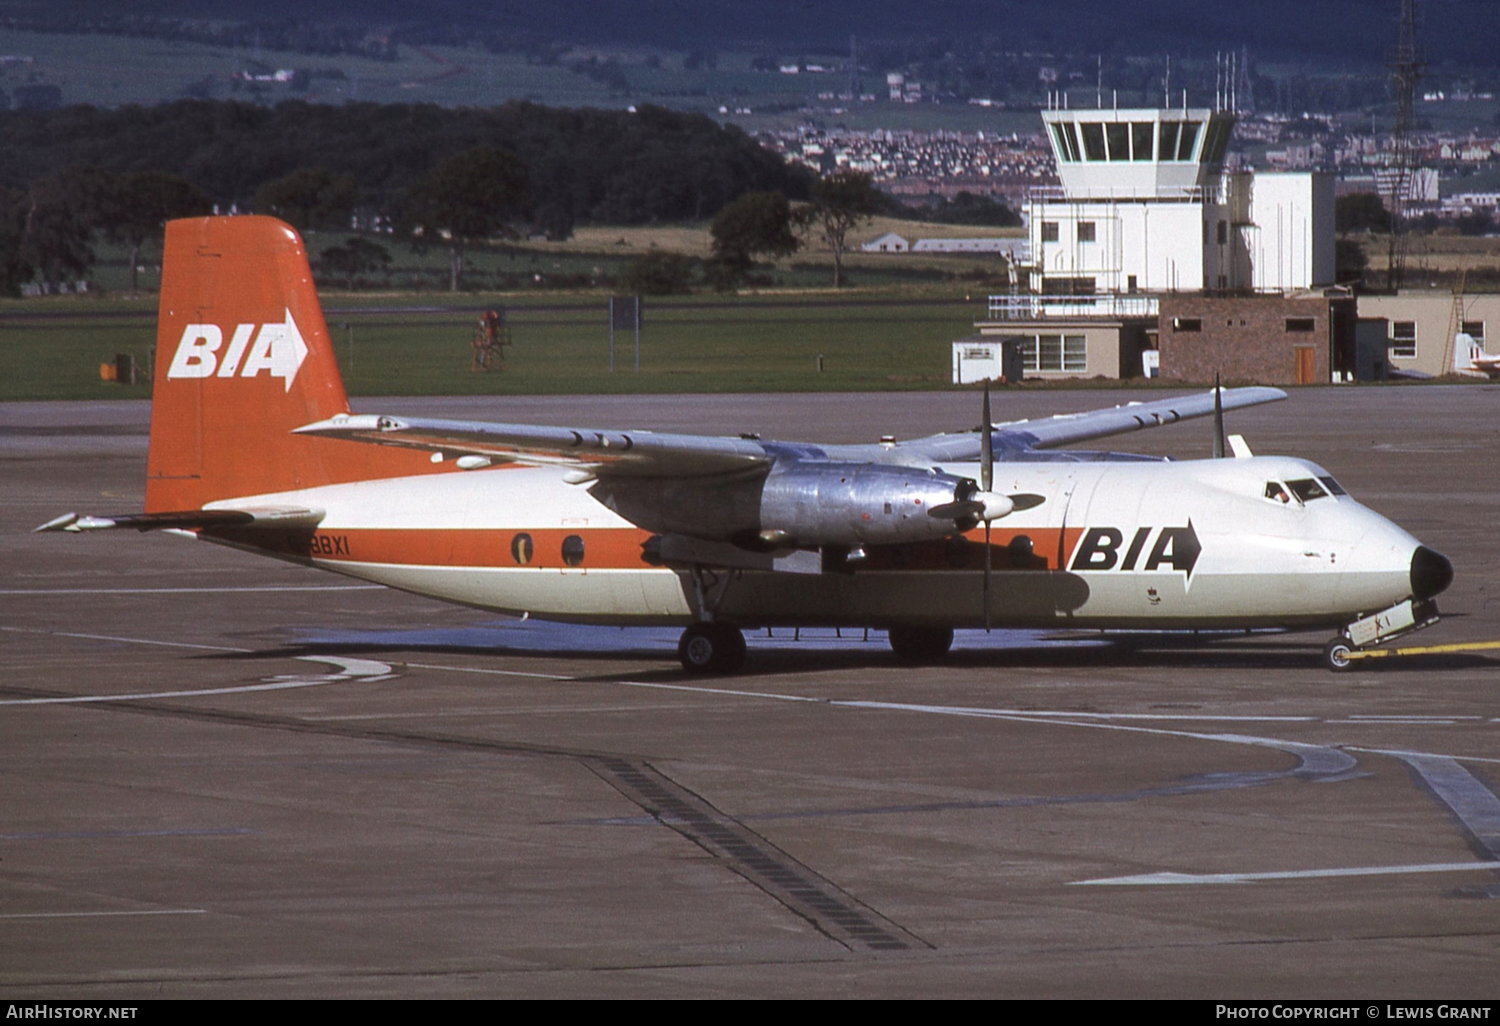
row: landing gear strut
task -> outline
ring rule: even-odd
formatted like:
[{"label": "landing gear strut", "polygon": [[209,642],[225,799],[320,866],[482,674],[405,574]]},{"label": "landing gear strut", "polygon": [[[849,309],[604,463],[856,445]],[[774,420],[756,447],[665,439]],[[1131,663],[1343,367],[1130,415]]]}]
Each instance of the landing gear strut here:
[{"label": "landing gear strut", "polygon": [[685,629],[678,644],[678,657],[685,671],[696,674],[730,674],[740,669],[745,661],[746,647],[744,636],[738,628],[722,622],[698,622]]}]

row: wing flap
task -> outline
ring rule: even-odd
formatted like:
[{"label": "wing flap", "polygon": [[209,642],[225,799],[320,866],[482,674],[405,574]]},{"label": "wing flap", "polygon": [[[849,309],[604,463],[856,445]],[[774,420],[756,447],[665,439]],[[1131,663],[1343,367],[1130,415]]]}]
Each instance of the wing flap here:
[{"label": "wing flap", "polygon": [[772,458],[760,444],[744,439],[669,434],[644,431],[623,431],[361,415],[341,415],[295,429],[298,434],[422,450],[445,456],[474,456],[494,462],[511,462],[532,465],[563,465],[585,469],[597,476],[701,476],[752,471],[769,466]]}]

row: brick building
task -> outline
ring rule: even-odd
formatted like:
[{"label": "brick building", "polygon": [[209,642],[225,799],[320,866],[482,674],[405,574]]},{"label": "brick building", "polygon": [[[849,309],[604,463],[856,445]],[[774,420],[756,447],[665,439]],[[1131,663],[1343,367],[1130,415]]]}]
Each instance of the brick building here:
[{"label": "brick building", "polygon": [[1200,294],[1171,294],[1161,296],[1158,338],[1161,377],[1210,382],[1217,374],[1223,381],[1297,385],[1328,383],[1336,372],[1353,372],[1355,353],[1356,300],[1350,295],[1331,290],[1285,296],[1270,294],[1226,297]]}]

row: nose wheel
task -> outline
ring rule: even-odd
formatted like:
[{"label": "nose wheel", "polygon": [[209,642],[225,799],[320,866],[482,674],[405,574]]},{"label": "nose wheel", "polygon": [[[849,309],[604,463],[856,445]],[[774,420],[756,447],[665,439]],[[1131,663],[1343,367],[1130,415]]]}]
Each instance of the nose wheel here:
[{"label": "nose wheel", "polygon": [[1341,636],[1333,639],[1325,646],[1323,653],[1324,665],[1330,670],[1336,672],[1343,672],[1348,670],[1354,661],[1351,655],[1353,647],[1347,639]]},{"label": "nose wheel", "polygon": [[685,629],[678,644],[678,657],[684,669],[691,674],[730,674],[740,669],[745,662],[746,644],[742,632],[732,625],[720,622],[698,622]]}]

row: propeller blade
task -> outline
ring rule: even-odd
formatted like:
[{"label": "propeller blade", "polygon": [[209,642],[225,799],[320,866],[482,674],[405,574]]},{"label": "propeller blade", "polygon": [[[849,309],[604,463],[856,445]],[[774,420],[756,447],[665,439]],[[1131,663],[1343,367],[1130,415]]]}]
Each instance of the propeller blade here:
[{"label": "propeller blade", "polygon": [[1214,390],[1214,433],[1212,453],[1212,457],[1218,459],[1225,458],[1225,438],[1224,419],[1222,401],[1222,391],[1218,374],[1216,371]]},{"label": "propeller blade", "polygon": [[986,633],[991,632],[992,614],[991,591],[992,560],[991,537],[991,521],[985,520],[984,527],[985,563],[984,568],[982,601],[984,626]]},{"label": "propeller blade", "polygon": [[981,474],[980,489],[986,493],[991,491],[993,484],[993,465],[994,461],[990,393],[990,381],[986,379],[984,385],[982,404]]},{"label": "propeller blade", "polygon": [[1007,496],[997,496],[992,493],[994,456],[993,447],[990,381],[985,379],[982,401],[982,424],[980,492],[971,498],[983,504],[984,542],[985,556],[982,599],[984,626],[987,633],[991,630],[991,587],[992,567],[991,524],[993,519],[1007,514],[1015,508],[1014,502]]}]

